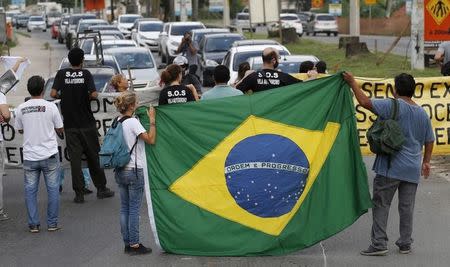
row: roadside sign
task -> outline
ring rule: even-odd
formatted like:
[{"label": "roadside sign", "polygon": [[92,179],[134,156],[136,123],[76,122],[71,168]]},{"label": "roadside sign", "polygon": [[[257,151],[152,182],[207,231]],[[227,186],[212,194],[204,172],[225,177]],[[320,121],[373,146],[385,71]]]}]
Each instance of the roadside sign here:
[{"label": "roadside sign", "polygon": [[324,0],[311,0],[311,8],[322,8],[324,5]]},{"label": "roadside sign", "polygon": [[342,14],[342,4],[329,4],[329,14],[336,16],[341,16]]},{"label": "roadside sign", "polygon": [[450,32],[449,28],[450,22],[450,0],[424,0],[424,18],[425,22],[424,39],[426,41],[439,41],[450,40]]},{"label": "roadside sign", "polygon": [[365,0],[365,5],[375,5],[377,2],[377,0]]}]

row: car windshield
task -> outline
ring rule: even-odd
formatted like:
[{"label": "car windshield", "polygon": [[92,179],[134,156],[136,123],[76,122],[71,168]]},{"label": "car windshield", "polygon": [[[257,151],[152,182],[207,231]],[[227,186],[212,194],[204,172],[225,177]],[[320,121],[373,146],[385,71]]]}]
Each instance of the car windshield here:
[{"label": "car windshield", "polygon": [[85,16],[78,16],[70,17],[69,22],[70,24],[74,25],[78,24],[78,22],[82,19],[95,19],[95,15],[87,15]]},{"label": "car windshield", "polygon": [[238,36],[233,37],[213,38],[208,39],[206,42],[205,47],[205,51],[208,52],[224,52],[228,51],[234,42],[238,40],[242,40],[242,37]]},{"label": "car windshield", "polygon": [[19,20],[24,20],[29,18],[29,16],[20,16],[16,18]]},{"label": "car windshield", "polygon": [[41,17],[30,17],[30,19],[28,20],[33,21],[43,21],[45,20]]},{"label": "car windshield", "polygon": [[171,28],[171,35],[176,35],[180,36],[185,34],[185,33],[190,31],[194,29],[201,29],[205,28],[201,25],[173,25]]},{"label": "car windshield", "polygon": [[249,20],[249,15],[247,14],[241,14],[237,15],[237,20]]},{"label": "car windshield", "polygon": [[290,15],[288,16],[281,16],[280,20],[281,18],[281,20],[290,21],[298,20],[298,17],[296,16]]},{"label": "car windshield", "polygon": [[90,25],[88,28],[88,29],[93,30],[101,31],[102,30],[114,30],[118,31],[118,28],[112,25],[108,25],[107,24],[103,25]]},{"label": "car windshield", "polygon": [[62,14],[59,12],[50,12],[49,14],[48,12],[48,17],[61,17]]},{"label": "car windshield", "polygon": [[200,42],[203,37],[204,36],[208,34],[225,33],[230,33],[226,31],[221,32],[219,31],[212,31],[210,32],[199,32],[194,34],[194,41],[198,43]]},{"label": "car windshield", "polygon": [[[298,73],[301,62],[279,62],[279,64],[277,68],[278,69],[282,72],[287,73]],[[252,66],[253,71],[254,70],[258,70],[262,68],[262,62],[254,64]]]},{"label": "car windshield", "polygon": [[90,54],[92,49],[93,44],[93,40],[91,39],[85,39],[82,43],[80,48],[84,51],[85,54]]},{"label": "car windshield", "polygon": [[332,16],[326,15],[319,15],[318,17],[317,15],[317,20],[320,21],[333,21],[336,19]]},{"label": "car windshield", "polygon": [[163,24],[161,23],[142,23],[144,24],[140,24],[139,30],[142,32],[161,32],[163,28]]},{"label": "car windshield", "polygon": [[107,84],[108,84],[111,79],[113,75],[113,73],[99,73],[95,74],[95,73],[91,76],[93,76],[93,78],[95,85],[97,91],[102,91],[103,87]]},{"label": "car windshield", "polygon": [[137,20],[136,19],[140,18],[140,16],[122,16],[119,21],[121,23],[133,23]]},{"label": "car windshield", "polygon": [[136,46],[132,43],[112,43],[110,44],[102,44],[103,50],[109,49],[111,48],[128,47],[134,47]]},{"label": "car windshield", "polygon": [[154,64],[148,52],[115,52],[117,53],[113,53],[113,54],[118,62],[121,69],[127,69],[128,65],[131,69],[145,69],[154,68]]},{"label": "car windshield", "polygon": [[[248,60],[249,58],[253,57],[262,56],[262,51],[258,51],[252,51],[236,53],[233,60],[233,71],[237,71],[239,67],[239,64]],[[287,55],[288,53],[287,51],[283,50],[279,50],[279,54],[282,55]]]},{"label": "car windshield", "polygon": [[79,32],[84,32],[84,31],[89,29],[89,26],[100,25],[108,25],[107,22],[93,22],[83,23],[81,22],[79,26]]}]

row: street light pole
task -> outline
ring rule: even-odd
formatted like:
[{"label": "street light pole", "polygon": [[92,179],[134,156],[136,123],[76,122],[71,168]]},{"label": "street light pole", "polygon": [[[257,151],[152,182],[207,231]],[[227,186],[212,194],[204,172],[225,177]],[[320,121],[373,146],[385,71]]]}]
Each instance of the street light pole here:
[{"label": "street light pole", "polygon": [[350,0],[350,13],[349,20],[350,32],[350,36],[360,36],[360,5],[359,0]]},{"label": "street light pole", "polygon": [[424,69],[424,0],[412,0],[412,10],[411,21],[411,49],[410,47],[411,55],[411,69],[415,69],[422,70]]}]

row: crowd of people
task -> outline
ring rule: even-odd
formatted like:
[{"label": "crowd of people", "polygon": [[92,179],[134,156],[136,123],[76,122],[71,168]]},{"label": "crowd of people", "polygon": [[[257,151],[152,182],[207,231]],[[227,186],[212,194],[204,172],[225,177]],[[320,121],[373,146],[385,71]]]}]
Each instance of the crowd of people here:
[{"label": "crowd of people", "polygon": [[[114,192],[108,188],[104,170],[100,168],[98,154],[100,146],[93,114],[90,107],[90,100],[98,96],[91,73],[83,68],[84,52],[78,48],[73,48],[68,55],[71,67],[59,70],[55,78],[51,93],[52,97],[61,99],[61,116],[55,104],[43,100],[44,81],[39,75],[29,78],[27,86],[31,99],[17,107],[15,126],[24,136],[23,146],[25,187],[25,202],[28,213],[28,225],[30,232],[37,233],[41,230],[37,204],[37,191],[41,172],[46,182],[48,196],[47,231],[59,231],[58,221],[60,176],[60,165],[57,155],[57,134],[64,134],[70,158],[72,186],[75,193],[74,202],[82,204],[86,193],[86,182],[83,176],[81,156],[86,155],[90,177],[97,190],[98,199],[114,197]],[[364,255],[385,255],[387,251],[387,238],[386,229],[390,204],[395,192],[399,192],[400,238],[396,243],[402,253],[409,253],[411,249],[413,212],[416,190],[421,175],[428,176],[430,171],[430,160],[434,139],[430,120],[424,110],[411,99],[415,86],[414,77],[403,73],[395,78],[395,90],[399,105],[399,124],[407,140],[400,151],[392,158],[377,154],[374,166],[376,174],[373,192],[373,219],[371,244],[368,249],[360,253]],[[112,78],[111,85],[121,93],[114,102],[120,114],[116,122],[122,124],[124,139],[130,151],[131,159],[126,166],[115,171],[115,180],[118,186],[120,195],[120,227],[124,245],[124,252],[133,255],[150,253],[151,249],[141,244],[139,240],[139,215],[144,189],[145,144],[156,144],[156,109],[148,108],[150,127],[147,131],[138,119],[133,117],[138,101],[136,94],[128,89],[128,82],[125,76],[119,75]],[[262,53],[263,67],[259,70],[250,70],[248,63],[240,64],[238,79],[230,86],[230,71],[226,66],[220,65],[215,68],[213,75],[216,86],[202,94],[198,78],[190,70],[189,61],[179,57],[161,73],[161,84],[163,88],[160,93],[159,105],[181,104],[192,101],[207,100],[260,92],[294,84],[303,81],[277,70],[280,58],[278,51],[272,48],[267,48]],[[393,104],[391,100],[370,99],[366,96],[350,73],[344,73],[343,77],[351,89],[360,105],[376,114],[382,119],[389,119]],[[299,71],[306,73],[311,80],[318,74],[326,73],[326,62],[303,62]],[[6,101],[4,95],[0,94],[0,121],[8,121],[10,117],[9,111],[5,108]],[[194,49],[186,36],[180,47],[188,52]],[[0,201],[0,217],[6,216],[2,206]],[[421,155],[425,146],[425,155]]]}]

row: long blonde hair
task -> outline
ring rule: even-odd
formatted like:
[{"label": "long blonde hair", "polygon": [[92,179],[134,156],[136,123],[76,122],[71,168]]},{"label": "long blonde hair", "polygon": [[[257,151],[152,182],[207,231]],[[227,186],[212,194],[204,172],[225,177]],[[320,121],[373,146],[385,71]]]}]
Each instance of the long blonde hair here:
[{"label": "long blonde hair", "polygon": [[114,104],[119,112],[122,114],[128,111],[129,107],[137,103],[137,97],[135,93],[134,92],[126,91],[124,92],[123,92],[118,96],[116,98],[114,102]]}]

